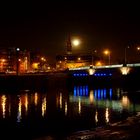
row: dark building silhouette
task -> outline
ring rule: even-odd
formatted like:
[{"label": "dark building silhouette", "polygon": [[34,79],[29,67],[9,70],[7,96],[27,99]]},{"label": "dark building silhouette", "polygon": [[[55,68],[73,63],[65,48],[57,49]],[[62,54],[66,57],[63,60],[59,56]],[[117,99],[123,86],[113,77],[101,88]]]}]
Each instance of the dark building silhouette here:
[{"label": "dark building silhouette", "polygon": [[68,55],[72,54],[72,50],[71,37],[69,36],[66,43],[67,52],[67,56]]}]

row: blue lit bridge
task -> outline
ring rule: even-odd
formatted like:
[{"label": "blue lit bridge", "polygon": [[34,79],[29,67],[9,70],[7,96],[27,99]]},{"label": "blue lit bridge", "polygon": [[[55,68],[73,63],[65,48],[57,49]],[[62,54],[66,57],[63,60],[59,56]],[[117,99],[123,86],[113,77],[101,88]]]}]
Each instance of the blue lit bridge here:
[{"label": "blue lit bridge", "polygon": [[74,80],[72,81],[75,82],[81,82],[83,81],[95,83],[100,84],[98,83],[102,84],[113,83],[123,85],[132,85],[132,83],[135,83],[137,86],[140,81],[140,63],[135,63],[133,64],[128,64],[125,66],[122,64],[114,65],[96,66],[91,67],[91,66],[80,67],[78,68],[73,68],[69,69],[69,73]]}]

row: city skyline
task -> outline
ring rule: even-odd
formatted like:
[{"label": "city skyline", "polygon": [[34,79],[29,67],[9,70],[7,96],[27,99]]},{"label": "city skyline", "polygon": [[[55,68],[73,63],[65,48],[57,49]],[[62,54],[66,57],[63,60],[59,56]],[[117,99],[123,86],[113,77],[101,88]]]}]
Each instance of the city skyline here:
[{"label": "city skyline", "polygon": [[140,30],[139,26],[140,22],[140,17],[137,4],[127,2],[127,4],[119,3],[99,3],[87,1],[88,2],[72,2],[74,1],[66,2],[48,2],[43,4],[39,3],[33,3],[25,4],[19,3],[19,5],[13,5],[16,3],[9,4],[5,4],[1,10],[0,35],[0,47],[17,47],[30,50],[28,51],[37,51],[47,56],[49,60],[55,59],[56,54],[61,54],[66,52],[66,41],[70,33],[71,37],[79,37],[82,41],[79,48],[73,48],[73,52],[90,52],[95,49],[100,50],[109,49],[112,51],[113,59],[123,59],[125,47],[129,46],[133,48],[133,52],[136,54],[134,48],[140,44]]}]

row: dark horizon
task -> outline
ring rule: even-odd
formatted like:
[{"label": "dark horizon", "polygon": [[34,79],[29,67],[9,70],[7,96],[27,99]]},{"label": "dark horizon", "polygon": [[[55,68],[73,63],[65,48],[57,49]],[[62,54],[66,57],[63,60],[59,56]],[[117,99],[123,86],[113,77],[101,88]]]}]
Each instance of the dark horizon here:
[{"label": "dark horizon", "polygon": [[134,50],[140,43],[140,27],[139,29],[140,22],[140,18],[139,11],[138,7],[136,3],[131,3],[127,2],[127,4],[119,3],[106,3],[86,2],[72,2],[74,1],[66,2],[47,2],[45,3],[28,3],[30,4],[23,3],[19,3],[19,5],[16,3],[3,4],[1,9],[0,20],[1,18],[0,27],[0,47],[17,47],[31,51],[37,51],[47,56],[49,60],[53,60],[57,54],[62,54],[66,52],[66,42],[68,35],[75,36],[79,37],[82,41],[80,48],[76,49],[73,48],[73,52],[90,52],[95,49],[101,52],[107,48],[111,50],[112,55],[112,59],[116,60],[119,59],[123,59],[124,55],[124,48],[129,46],[133,49],[127,55],[133,53],[132,57],[138,53]]}]

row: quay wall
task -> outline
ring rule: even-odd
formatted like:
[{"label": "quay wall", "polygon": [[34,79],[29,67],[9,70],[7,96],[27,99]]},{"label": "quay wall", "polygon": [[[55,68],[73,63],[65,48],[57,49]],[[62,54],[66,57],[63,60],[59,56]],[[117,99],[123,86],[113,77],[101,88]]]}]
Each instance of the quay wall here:
[{"label": "quay wall", "polygon": [[50,73],[40,74],[29,74],[11,75],[0,75],[0,89],[16,89],[27,88],[32,89],[36,88],[40,89],[47,88],[55,88],[59,86],[69,86],[77,84],[85,84],[97,86],[114,86],[131,87],[140,86],[140,67],[133,67],[135,68],[131,68],[130,73],[126,75],[122,75],[119,68],[108,68],[100,69],[96,70],[94,74],[93,75],[89,75],[88,70],[67,71]]},{"label": "quay wall", "polygon": [[28,74],[12,75],[0,75],[0,90],[3,89],[11,90],[26,89],[36,89],[34,90],[38,89],[40,90],[43,89],[41,90],[48,88],[55,88],[62,85],[66,83],[67,75],[68,74],[64,73],[60,72],[61,73],[54,73],[38,74]]}]

